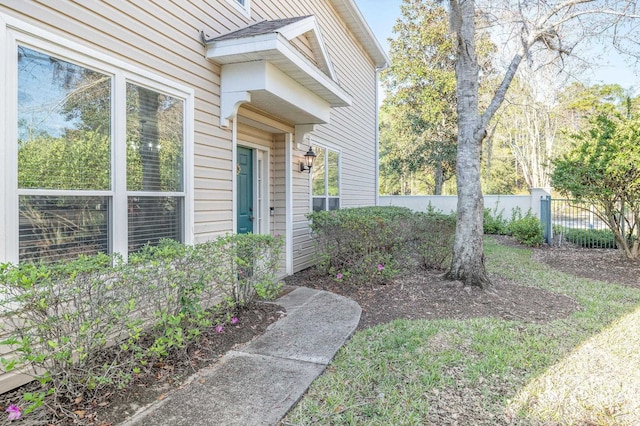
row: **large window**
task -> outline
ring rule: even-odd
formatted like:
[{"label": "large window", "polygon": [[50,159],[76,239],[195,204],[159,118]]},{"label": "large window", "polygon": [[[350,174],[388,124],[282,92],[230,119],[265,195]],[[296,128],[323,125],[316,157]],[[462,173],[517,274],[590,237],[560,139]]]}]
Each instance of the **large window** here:
[{"label": "large window", "polygon": [[7,195],[15,194],[15,203],[7,203],[9,210],[14,204],[16,210],[6,214],[7,228],[16,227],[16,232],[0,232],[5,238],[5,257],[10,260],[50,262],[72,258],[82,254],[117,251],[125,255],[149,243],[154,244],[164,237],[185,242],[188,206],[187,197],[185,150],[188,142],[185,116],[192,94],[157,82],[148,76],[132,78],[126,71],[108,62],[83,57],[71,51],[59,54],[17,40],[13,59],[8,61],[8,75],[14,76],[17,86],[15,101],[4,99],[16,112],[7,134],[12,136],[4,148],[9,158],[17,158],[17,164],[1,171]]},{"label": "large window", "polygon": [[340,208],[340,156],[338,152],[319,146],[314,146],[313,149],[317,156],[312,171],[312,205],[313,211],[330,210],[335,210]]}]

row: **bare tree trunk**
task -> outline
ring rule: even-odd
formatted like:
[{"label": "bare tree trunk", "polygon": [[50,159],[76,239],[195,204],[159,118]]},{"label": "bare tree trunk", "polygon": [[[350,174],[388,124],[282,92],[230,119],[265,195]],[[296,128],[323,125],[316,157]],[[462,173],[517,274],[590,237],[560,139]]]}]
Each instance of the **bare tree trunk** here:
[{"label": "bare tree trunk", "polygon": [[450,0],[452,29],[457,33],[457,58],[456,69],[458,109],[457,165],[456,169],[458,198],[456,231],[451,268],[447,278],[461,281],[468,286],[489,287],[490,283],[485,270],[483,248],[483,217],[484,205],[480,182],[480,159],[481,143],[486,133],[478,109],[478,65],[475,47],[475,25],[474,21],[475,7],[473,0]]},{"label": "bare tree trunk", "polygon": [[444,180],[442,163],[443,162],[439,161],[435,169],[434,174],[434,183],[435,181],[434,195],[442,195],[442,189]]}]

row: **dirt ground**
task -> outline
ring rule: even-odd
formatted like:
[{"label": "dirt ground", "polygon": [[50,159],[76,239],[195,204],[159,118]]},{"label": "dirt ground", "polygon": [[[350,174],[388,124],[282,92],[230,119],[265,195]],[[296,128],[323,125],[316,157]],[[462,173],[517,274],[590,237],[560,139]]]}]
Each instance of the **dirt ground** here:
[{"label": "dirt ground", "polygon": [[629,260],[617,250],[597,249],[589,249],[573,246],[565,246],[558,248],[547,248],[534,250],[533,259],[545,263],[553,268],[572,275],[608,282],[621,284],[640,288],[640,261]]},{"label": "dirt ground", "polygon": [[[19,403],[19,396],[26,392],[37,392],[39,387],[37,382],[33,382],[13,391],[0,395],[0,425],[11,424],[30,425],[85,425],[110,426],[118,424],[130,416],[139,408],[149,404],[155,400],[162,400],[167,393],[183,385],[188,378],[200,369],[210,366],[219,360],[226,352],[250,341],[257,336],[263,334],[267,327],[285,315],[284,309],[274,303],[260,303],[240,310],[234,313],[238,320],[237,324],[226,324],[222,332],[217,332],[213,327],[202,334],[201,338],[189,346],[186,350],[175,353],[162,362],[154,364],[140,374],[124,389],[112,389],[101,394],[93,400],[84,400],[79,398],[69,403],[59,405],[50,400],[44,400],[49,409],[39,409],[23,416],[21,420],[16,422],[9,422],[3,412],[11,403],[20,405],[23,410],[26,406]],[[63,410],[67,412],[67,416],[61,415]]]},{"label": "dirt ground", "polygon": [[[492,317],[530,322],[544,322],[570,315],[577,307],[576,302],[565,296],[534,288],[521,286],[496,275],[490,277],[494,285],[493,291],[486,292],[473,288],[464,288],[460,283],[444,280],[442,271],[420,271],[412,275],[397,278],[389,285],[355,286],[322,275],[312,268],[300,272],[284,280],[290,285],[305,286],[334,292],[353,299],[359,303],[363,310],[359,330],[398,319],[434,319],[438,318],[461,319],[476,317]],[[563,272],[580,277],[627,285],[640,288],[640,262],[626,259],[618,250],[586,249],[572,245],[565,245],[559,248],[546,246],[533,250],[533,258]],[[494,237],[502,244],[517,247],[524,247],[510,237]]]},{"label": "dirt ground", "polygon": [[[434,319],[438,318],[459,319],[489,316],[529,322],[543,322],[569,315],[577,308],[576,302],[565,296],[529,287],[524,287],[497,276],[491,276],[495,289],[489,292],[463,287],[460,283],[447,281],[439,271],[423,271],[398,278],[386,285],[371,285],[353,286],[322,275],[312,267],[285,279],[287,286],[305,286],[334,292],[353,299],[362,307],[363,311],[358,330],[399,319]],[[142,375],[128,388],[114,391],[96,400],[70,404],[66,409],[77,413],[76,422],[42,417],[39,423],[29,423],[27,415],[21,424],[87,424],[103,426],[113,426],[133,413],[137,408],[157,399],[162,399],[167,392],[181,385],[185,379],[199,369],[212,364],[230,349],[262,334],[267,326],[285,314],[279,306],[272,304],[258,304],[238,314],[239,324],[227,325],[223,333],[210,332],[185,352],[154,366],[146,375]],[[640,262],[632,262],[622,257],[617,251],[588,249],[565,246],[561,248],[546,247],[532,250],[534,258],[568,274],[640,287]],[[4,408],[16,399],[16,392],[0,396],[0,408]],[[499,243],[518,246],[515,241],[507,237],[499,237]]]},{"label": "dirt ground", "polygon": [[361,306],[363,310],[358,330],[400,319],[466,319],[476,317],[498,317],[510,320],[519,320],[529,322],[541,322],[570,315],[577,307],[576,303],[568,297],[533,288],[519,286],[500,277],[492,276],[493,291],[485,291],[475,288],[464,288],[460,282],[452,282],[444,279],[442,271],[423,271],[395,279],[393,284],[355,287],[344,282],[337,282],[331,277],[323,276],[313,269],[309,269],[295,275],[295,281],[288,278],[287,283],[331,291],[353,299]]}]

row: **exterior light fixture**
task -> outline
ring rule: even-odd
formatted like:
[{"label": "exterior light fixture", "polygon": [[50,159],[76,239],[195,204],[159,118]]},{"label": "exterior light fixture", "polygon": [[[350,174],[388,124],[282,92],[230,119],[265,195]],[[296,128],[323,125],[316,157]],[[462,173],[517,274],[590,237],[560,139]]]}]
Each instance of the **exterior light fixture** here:
[{"label": "exterior light fixture", "polygon": [[313,166],[314,161],[316,157],[316,155],[313,151],[311,146],[310,146],[308,151],[307,152],[304,156],[304,162],[300,162],[300,172],[308,171],[310,173]]}]

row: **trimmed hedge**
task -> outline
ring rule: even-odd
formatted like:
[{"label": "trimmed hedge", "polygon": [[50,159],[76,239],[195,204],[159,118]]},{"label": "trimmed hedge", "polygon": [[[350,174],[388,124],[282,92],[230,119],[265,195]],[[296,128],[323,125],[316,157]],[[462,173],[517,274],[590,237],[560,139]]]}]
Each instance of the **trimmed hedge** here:
[{"label": "trimmed hedge", "polygon": [[609,248],[614,249],[618,247],[613,232],[609,230],[578,229],[572,228],[563,228],[560,232],[565,240],[586,248]]},{"label": "trimmed hedge", "polygon": [[46,265],[24,263],[19,265],[0,264],[0,310],[5,338],[1,343],[10,347],[14,352],[0,359],[4,371],[18,370],[31,375],[42,383],[42,392],[25,394],[23,399],[24,415],[42,405],[45,395],[54,395],[56,400],[68,400],[80,397],[91,399],[106,387],[125,387],[136,373],[169,354],[182,349],[205,329],[231,319],[236,308],[249,303],[257,297],[270,298],[276,296],[279,285],[276,280],[282,246],[282,239],[262,235],[233,235],[195,246],[187,246],[168,240],[130,255],[129,262],[125,263],[117,256],[99,255],[79,258],[75,261]]},{"label": "trimmed hedge", "polygon": [[318,256],[316,266],[321,270],[337,279],[349,279],[355,283],[359,283],[389,280],[418,260],[424,267],[441,268],[450,254],[455,230],[455,219],[430,211],[426,213],[416,213],[407,208],[389,206],[387,207],[367,207],[343,209],[329,212],[325,211],[311,213],[308,217],[311,221],[311,228],[314,234]]}]

